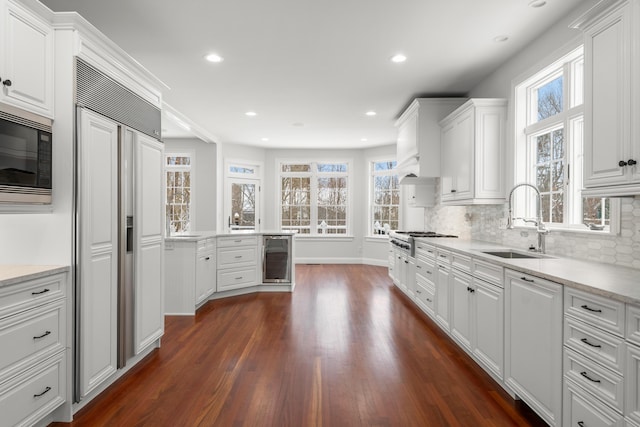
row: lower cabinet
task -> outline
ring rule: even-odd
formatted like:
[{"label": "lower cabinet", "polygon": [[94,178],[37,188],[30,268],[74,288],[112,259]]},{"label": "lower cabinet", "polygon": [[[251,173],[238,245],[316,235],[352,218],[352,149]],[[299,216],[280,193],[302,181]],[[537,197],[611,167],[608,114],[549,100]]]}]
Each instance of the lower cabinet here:
[{"label": "lower cabinet", "polygon": [[[0,426],[24,426],[37,424],[47,417],[51,420],[66,421],[71,417],[70,395],[68,394],[70,377],[67,367],[70,363],[70,356],[67,352],[71,345],[70,332],[71,328],[68,277],[66,273],[57,273],[34,279],[27,279],[8,286],[0,286]],[[67,411],[60,407],[66,403]]]},{"label": "lower cabinet", "polygon": [[254,286],[261,282],[258,271],[258,240],[257,236],[249,236],[237,237],[219,237],[217,249],[217,292],[222,292]]},{"label": "lower cabinet", "polygon": [[212,237],[199,242],[198,241],[196,268],[195,293],[195,304],[199,305],[206,301],[210,295],[214,293],[216,289],[216,239]]},{"label": "lower cabinet", "polygon": [[445,331],[450,332],[450,280],[451,274],[450,257],[450,253],[441,251],[438,251],[436,259],[436,266],[437,276],[436,280],[435,311],[436,320]]},{"label": "lower cabinet", "polygon": [[561,426],[562,400],[562,333],[563,311],[563,286],[559,284],[533,276],[505,269],[505,383],[518,396],[523,400],[551,426]]},{"label": "lower cabinet", "polygon": [[568,426],[601,427],[622,427],[624,423],[623,417],[617,412],[608,407],[592,396],[571,380],[566,380],[564,391],[564,400],[563,425]]}]

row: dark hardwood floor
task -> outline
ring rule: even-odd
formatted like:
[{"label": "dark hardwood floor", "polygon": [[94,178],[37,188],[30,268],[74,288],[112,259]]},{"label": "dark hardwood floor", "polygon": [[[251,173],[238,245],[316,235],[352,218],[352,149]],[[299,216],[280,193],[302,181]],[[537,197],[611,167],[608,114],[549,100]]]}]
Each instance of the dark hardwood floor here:
[{"label": "dark hardwood floor", "polygon": [[194,317],[167,317],[162,346],[100,396],[76,414],[73,426],[410,426],[541,426],[545,424],[522,403],[515,402],[391,283],[386,268],[356,265],[297,265],[295,293],[262,293],[208,302]]}]

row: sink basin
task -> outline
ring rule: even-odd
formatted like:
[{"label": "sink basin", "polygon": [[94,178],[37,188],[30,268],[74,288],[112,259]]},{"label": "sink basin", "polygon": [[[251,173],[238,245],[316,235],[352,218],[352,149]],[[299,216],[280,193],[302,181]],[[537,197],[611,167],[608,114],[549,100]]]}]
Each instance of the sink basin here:
[{"label": "sink basin", "polygon": [[482,253],[502,258],[517,259],[531,259],[546,258],[546,256],[542,254],[534,253],[529,253],[516,251],[505,249],[506,250],[486,251],[482,251]]}]

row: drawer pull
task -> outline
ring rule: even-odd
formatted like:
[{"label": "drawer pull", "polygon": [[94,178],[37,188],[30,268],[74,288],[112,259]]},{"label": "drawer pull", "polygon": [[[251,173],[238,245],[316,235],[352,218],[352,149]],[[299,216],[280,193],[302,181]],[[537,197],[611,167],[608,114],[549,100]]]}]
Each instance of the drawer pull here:
[{"label": "drawer pull", "polygon": [[581,341],[582,342],[592,347],[596,348],[600,348],[603,346],[599,345],[590,343],[587,339],[588,338],[582,338]]},{"label": "drawer pull", "polygon": [[447,258],[447,255],[441,254],[438,255],[443,258]]},{"label": "drawer pull", "polygon": [[582,421],[578,421],[577,423],[579,427],[584,427],[584,422]]},{"label": "drawer pull", "polygon": [[206,261],[210,260],[210,257],[206,257],[205,259]]},{"label": "drawer pull", "polygon": [[523,276],[522,278],[521,276],[521,280],[532,283],[534,282],[534,279],[529,279]]},{"label": "drawer pull", "polygon": [[419,265],[417,265],[416,268],[421,269],[423,268]]},{"label": "drawer pull", "polygon": [[600,313],[603,311],[600,309],[593,309],[588,306],[585,304],[586,305],[582,305],[581,308],[591,312]]},{"label": "drawer pull", "polygon": [[426,270],[427,275],[428,274],[432,274],[432,272],[428,270]]},{"label": "drawer pull", "polygon": [[432,254],[435,252],[432,250],[427,250],[427,252]]},{"label": "drawer pull", "polygon": [[236,258],[234,259],[240,259],[243,257],[239,255],[234,257]]},{"label": "drawer pull", "polygon": [[584,371],[580,373],[580,375],[592,382],[596,383],[600,383],[602,381],[598,380],[595,380],[589,377],[587,373]]},{"label": "drawer pull", "polygon": [[39,336],[34,336],[33,338],[34,340],[41,339],[51,334],[51,331],[46,331],[45,333]]},{"label": "drawer pull", "polygon": [[241,275],[240,277],[236,277],[235,280],[239,280],[243,279],[243,278]]},{"label": "drawer pull", "polygon": [[422,293],[420,290],[416,290],[417,293],[420,294]]},{"label": "drawer pull", "polygon": [[34,292],[30,293],[33,295],[38,295],[46,293],[50,291],[48,288],[45,288],[44,290],[38,292]]},{"label": "drawer pull", "polygon": [[430,303],[432,302],[432,299],[428,298],[426,298],[426,301]]},{"label": "drawer pull", "polygon": [[44,391],[38,394],[34,394],[33,397],[36,398],[43,396],[45,394],[51,390],[51,387],[47,386],[44,390]]},{"label": "drawer pull", "polygon": [[234,240],[235,243],[240,243],[243,241],[241,240]]}]

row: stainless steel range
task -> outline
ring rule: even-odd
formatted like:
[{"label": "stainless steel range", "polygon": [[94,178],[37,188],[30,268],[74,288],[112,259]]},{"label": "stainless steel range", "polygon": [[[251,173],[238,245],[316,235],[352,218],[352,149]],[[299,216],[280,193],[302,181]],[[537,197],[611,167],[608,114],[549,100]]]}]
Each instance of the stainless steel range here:
[{"label": "stainless steel range", "polygon": [[457,236],[437,233],[432,231],[392,231],[389,235],[391,244],[404,251],[411,257],[415,258],[415,245],[414,238],[418,237],[435,238],[447,237],[450,238],[457,238]]}]

